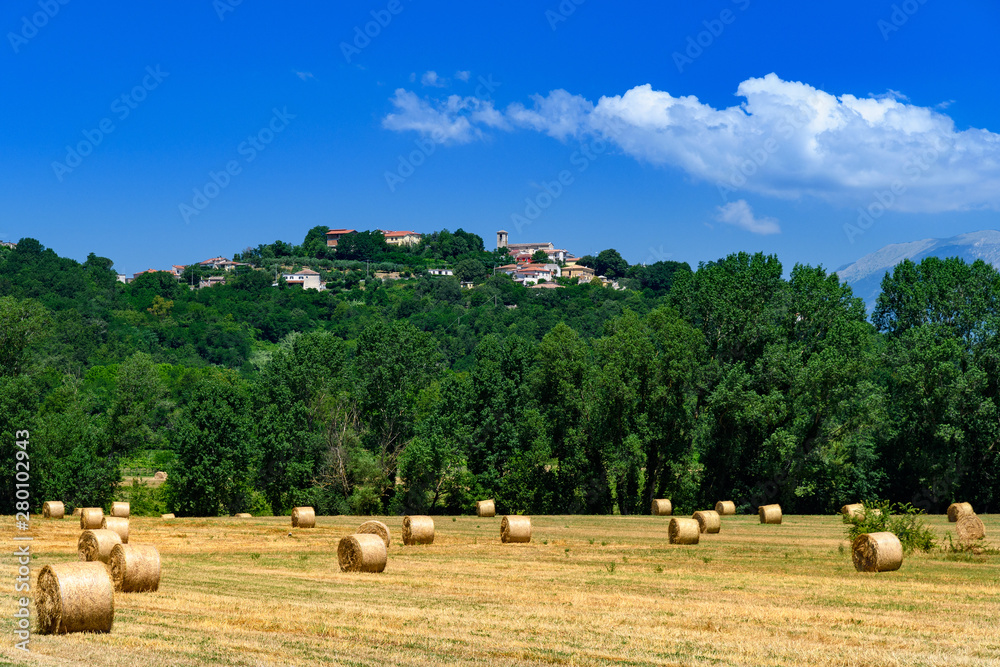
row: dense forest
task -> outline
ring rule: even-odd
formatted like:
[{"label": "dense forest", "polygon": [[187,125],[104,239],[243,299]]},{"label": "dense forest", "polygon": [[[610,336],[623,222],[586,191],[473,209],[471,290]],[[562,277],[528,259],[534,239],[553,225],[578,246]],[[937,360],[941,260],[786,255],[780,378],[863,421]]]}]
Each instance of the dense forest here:
[{"label": "dense forest", "polygon": [[[359,235],[331,253],[316,228],[299,246],[281,242],[243,251],[235,258],[254,265],[229,274],[226,284],[195,290],[166,273],[145,273],[127,285],[117,281],[111,260],[91,254],[83,264],[60,256],[32,238],[0,252],[0,498],[11,508],[15,494],[15,430],[30,430],[31,509],[52,498],[74,506],[105,506],[114,498],[130,498],[135,513],[170,511],[183,515],[287,513],[293,506],[314,505],[319,513],[466,513],[478,498],[494,496],[502,513],[647,513],[652,497],[670,497],[682,513],[732,498],[744,511],[777,501],[790,513],[826,513],[861,499],[889,498],[937,512],[956,499],[969,501],[981,512],[998,511],[1000,460],[1000,276],[990,265],[932,258],[901,264],[884,278],[876,309],[870,318],[849,287],[821,268],[797,265],[787,274],[776,256],[737,254],[692,268],[675,262],[630,268],[613,249],[589,259],[626,289],[571,283],[560,289],[528,289],[490,270],[505,259],[472,233],[439,231],[412,248],[387,248],[380,235]],[[275,269],[303,265],[321,270],[328,291],[303,290],[275,279]],[[157,489],[122,482],[124,478],[163,469],[169,478]],[[425,275],[431,265],[453,266],[457,277]],[[397,271],[399,279],[378,279],[376,270]]]}]

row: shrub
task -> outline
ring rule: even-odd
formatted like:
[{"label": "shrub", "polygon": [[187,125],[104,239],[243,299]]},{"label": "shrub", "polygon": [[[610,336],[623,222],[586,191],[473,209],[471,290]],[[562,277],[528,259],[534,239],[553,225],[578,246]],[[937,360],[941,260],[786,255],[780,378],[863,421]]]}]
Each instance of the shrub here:
[{"label": "shrub", "polygon": [[909,553],[915,550],[930,551],[935,545],[933,532],[924,522],[923,517],[924,511],[907,503],[894,504],[888,501],[863,501],[864,510],[854,515],[843,515],[843,521],[847,524],[846,535],[851,542],[861,534],[881,532],[891,532],[899,538],[905,552]]}]

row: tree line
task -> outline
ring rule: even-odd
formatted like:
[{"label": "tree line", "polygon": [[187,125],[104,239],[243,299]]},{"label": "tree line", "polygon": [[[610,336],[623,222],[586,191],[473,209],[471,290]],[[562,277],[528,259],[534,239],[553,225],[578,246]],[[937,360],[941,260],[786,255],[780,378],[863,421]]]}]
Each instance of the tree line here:
[{"label": "tree line", "polygon": [[[668,497],[684,512],[731,498],[746,511],[776,501],[790,513],[826,513],[861,499],[889,498],[939,512],[958,498],[986,513],[997,506],[1000,449],[998,309],[1000,274],[987,264],[933,258],[901,264],[886,276],[872,317],[847,286],[821,268],[797,265],[786,276],[776,256],[740,253],[696,267],[660,266],[661,282],[622,291],[588,284],[557,290],[528,290],[504,276],[490,276],[470,291],[448,277],[355,281],[321,293],[272,285],[262,272],[248,272],[219,287],[192,291],[164,274],[146,274],[127,286],[116,282],[109,260],[93,256],[80,265],[26,238],[12,251],[0,251],[0,433],[31,430],[33,500],[60,499],[78,506],[103,505],[124,494],[142,511],[200,515],[285,512],[298,505],[314,505],[320,513],[465,513],[482,497],[494,497],[501,512],[642,514],[653,498]],[[123,472],[152,468],[168,471],[168,481],[158,489],[122,485]],[[0,497],[13,500],[13,446],[4,446],[0,458]]]}]

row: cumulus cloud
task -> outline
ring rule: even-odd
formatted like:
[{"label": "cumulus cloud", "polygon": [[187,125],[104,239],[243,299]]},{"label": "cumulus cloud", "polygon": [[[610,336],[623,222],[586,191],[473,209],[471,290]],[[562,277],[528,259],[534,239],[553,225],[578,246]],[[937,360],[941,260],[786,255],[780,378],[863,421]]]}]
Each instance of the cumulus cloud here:
[{"label": "cumulus cloud", "polygon": [[720,222],[735,226],[756,234],[767,235],[780,233],[781,229],[777,220],[769,217],[756,218],[749,204],[745,200],[741,199],[717,208],[716,219]]},{"label": "cumulus cloud", "polygon": [[506,129],[508,125],[502,113],[495,109],[491,102],[472,97],[449,96],[446,100],[432,102],[402,88],[396,90],[391,102],[397,110],[383,118],[383,127],[396,131],[415,131],[439,143],[466,143],[484,137],[482,128]]},{"label": "cumulus cloud", "polygon": [[469,81],[471,75],[471,71],[456,71],[455,77],[460,80],[465,82]]},{"label": "cumulus cloud", "polygon": [[315,79],[314,75],[310,72],[300,71],[296,71],[294,72],[301,80],[305,81],[309,79]]},{"label": "cumulus cloud", "polygon": [[[1000,209],[1000,135],[985,129],[958,129],[942,108],[917,107],[899,92],[859,97],[849,94],[835,95],[801,82],[786,81],[773,74],[744,81],[736,88],[741,104],[717,109],[693,96],[676,96],[642,84],[619,95],[602,97],[595,103],[561,89],[532,97],[530,105],[514,103],[501,112],[489,105],[489,113],[459,116],[471,124],[462,134],[469,140],[484,136],[484,128],[525,128],[562,140],[600,135],[637,160],[680,169],[693,178],[716,185],[725,197],[747,192],[788,199],[815,197],[839,205],[864,205],[876,200],[880,194],[892,190],[894,210],[928,212],[976,209]],[[385,127],[422,130],[398,120]]]},{"label": "cumulus cloud", "polygon": [[432,70],[424,73],[421,78],[421,84],[426,87],[447,87],[447,80],[440,77],[436,72]]}]

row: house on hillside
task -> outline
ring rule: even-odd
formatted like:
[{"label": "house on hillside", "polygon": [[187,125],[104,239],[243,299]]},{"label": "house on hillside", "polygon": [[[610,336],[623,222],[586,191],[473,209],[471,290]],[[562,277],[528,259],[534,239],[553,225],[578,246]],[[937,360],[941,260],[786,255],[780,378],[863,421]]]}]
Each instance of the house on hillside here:
[{"label": "house on hillside", "polygon": [[162,272],[169,273],[165,271],[150,269],[146,269],[148,270],[141,271],[137,273],[133,274],[133,280],[144,274]]},{"label": "house on hillside", "polygon": [[200,280],[198,284],[198,289],[202,289],[208,287],[212,287],[218,285],[225,284],[226,280],[225,276],[209,276],[205,278]]},{"label": "house on hillside", "polygon": [[380,230],[385,238],[387,244],[400,246],[403,245],[414,245],[419,242],[423,235],[413,231],[398,231]]},{"label": "house on hillside", "polygon": [[282,276],[286,282],[291,285],[301,285],[303,289],[313,289],[320,291],[325,290],[325,285],[320,282],[320,274],[308,268],[304,268],[296,273],[282,274]]},{"label": "house on hillside", "polygon": [[497,248],[507,248],[511,256],[516,258],[525,255],[530,258],[536,252],[540,250],[546,254],[550,262],[564,262],[568,254],[565,249],[557,249],[551,242],[539,243],[508,243],[508,232],[500,229],[497,233]]},{"label": "house on hillside", "polygon": [[353,229],[330,229],[326,234],[326,243],[328,247],[336,247],[340,238],[348,234],[357,232]]},{"label": "house on hillside", "polygon": [[[230,271],[239,266],[249,266],[249,264],[232,261],[224,257],[217,257],[197,263],[197,265],[203,268],[209,269]],[[180,268],[183,270],[184,266]]]},{"label": "house on hillside", "polygon": [[575,265],[573,266],[567,266],[562,268],[562,277],[569,278],[578,278],[580,283],[588,282],[596,276],[593,268],[583,266]]},{"label": "house on hillside", "polygon": [[542,283],[528,285],[527,287],[533,289],[561,289],[565,287],[559,284],[550,282]]},{"label": "house on hillside", "polygon": [[453,276],[454,274],[453,269],[441,268],[434,269],[428,269],[428,275],[445,276]]},{"label": "house on hillside", "polygon": [[17,245],[17,244],[13,242],[9,242],[4,241],[0,242],[0,246],[5,247],[12,249],[16,249]]}]

